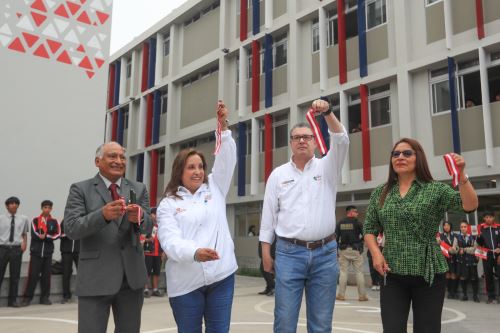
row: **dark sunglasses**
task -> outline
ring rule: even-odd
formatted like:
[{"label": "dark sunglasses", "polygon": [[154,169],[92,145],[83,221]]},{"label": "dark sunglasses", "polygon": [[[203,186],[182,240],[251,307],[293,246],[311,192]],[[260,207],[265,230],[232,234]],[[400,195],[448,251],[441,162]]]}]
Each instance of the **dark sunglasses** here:
[{"label": "dark sunglasses", "polygon": [[402,151],[394,150],[396,151],[392,151],[391,154],[392,158],[398,158],[401,154],[405,157],[408,158],[416,154],[413,150],[406,150]]}]

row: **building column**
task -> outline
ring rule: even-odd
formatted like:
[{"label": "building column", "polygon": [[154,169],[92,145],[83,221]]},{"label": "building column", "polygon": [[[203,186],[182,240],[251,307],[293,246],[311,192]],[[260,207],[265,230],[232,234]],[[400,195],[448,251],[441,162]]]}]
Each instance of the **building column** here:
[{"label": "building column", "polygon": [[238,114],[241,118],[245,113],[246,109],[247,85],[247,79],[248,57],[247,51],[244,46],[240,46],[239,51],[239,68],[238,99]]},{"label": "building column", "polygon": [[128,59],[126,57],[122,56],[120,60],[121,61],[120,70],[119,94],[119,104],[123,104],[127,101],[126,90],[126,75]]},{"label": "building column", "polygon": [[271,29],[273,25],[273,4],[274,0],[266,0],[265,3],[265,29]]},{"label": "building column", "polygon": [[163,48],[164,38],[163,34],[159,33],[157,33],[156,38],[156,52],[155,73],[155,79],[154,84],[155,86],[160,85],[163,79]]},{"label": "building column", "polygon": [[487,53],[483,47],[479,47],[479,58],[480,76],[482,101],[483,121],[485,145],[486,163],[488,167],[494,167],[493,141],[493,130],[491,114],[490,99],[488,80],[487,61]]},{"label": "building column", "polygon": [[139,112],[138,122],[137,135],[137,149],[141,149],[145,147],[145,128],[146,120],[147,106],[147,102],[145,97],[141,97],[140,99]]},{"label": "building column", "polygon": [[259,171],[259,159],[260,155],[259,150],[259,136],[260,132],[258,119],[252,117],[251,122],[251,151],[250,184],[250,195],[258,195]]},{"label": "building column", "polygon": [[[339,92],[339,97],[340,117],[341,121],[344,125],[346,127],[346,131],[349,131],[348,103],[347,94],[343,90]],[[350,170],[350,162],[349,151],[346,155],[346,158],[342,168],[341,179],[341,183],[345,185],[351,183]]]},{"label": "building column", "polygon": [[453,28],[452,11],[452,6],[451,1],[453,0],[444,0],[444,14],[445,32],[445,36],[446,48],[450,50],[452,47]]},{"label": "building column", "polygon": [[326,12],[325,8],[321,7],[318,10],[319,21],[318,25],[319,33],[319,62],[320,84],[320,90],[322,93],[327,90],[328,82],[328,73],[327,50],[327,21]]},{"label": "building column", "polygon": [[138,94],[139,88],[139,78],[137,77],[138,73],[137,68],[139,65],[138,60],[139,62],[139,51],[135,49],[132,53],[131,62],[131,67],[132,65],[131,72],[131,79],[130,77],[131,82],[130,93],[131,91],[131,96],[135,96]]}]

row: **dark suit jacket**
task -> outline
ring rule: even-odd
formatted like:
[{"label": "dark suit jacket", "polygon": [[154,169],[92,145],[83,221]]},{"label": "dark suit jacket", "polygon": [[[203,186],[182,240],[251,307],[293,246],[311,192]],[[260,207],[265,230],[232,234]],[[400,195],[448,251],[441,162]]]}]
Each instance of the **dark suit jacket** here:
[{"label": "dark suit jacket", "polygon": [[[102,207],[107,203],[112,201],[111,195],[99,174],[93,178],[71,185],[64,216],[65,226],[65,234],[72,239],[80,241],[80,253],[76,286],[76,295],[81,296],[99,296],[116,294],[120,289],[125,274],[130,289],[138,289],[143,288],[147,280],[143,249],[138,240],[139,234],[128,220],[127,213],[121,219],[106,222],[102,213]],[[131,188],[137,193],[137,203],[144,209],[144,219],[141,225],[142,232],[151,232],[152,224],[150,214],[148,193],[144,184],[122,178],[120,192],[128,203],[129,192]]]}]

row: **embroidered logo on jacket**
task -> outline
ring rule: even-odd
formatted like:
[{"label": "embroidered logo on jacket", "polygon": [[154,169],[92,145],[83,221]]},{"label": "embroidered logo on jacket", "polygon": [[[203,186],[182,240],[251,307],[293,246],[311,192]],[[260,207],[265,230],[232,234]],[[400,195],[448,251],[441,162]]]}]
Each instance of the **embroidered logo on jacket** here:
[{"label": "embroidered logo on jacket", "polygon": [[182,213],[186,211],[186,209],[179,207],[177,208],[176,209],[174,215],[174,216],[180,213]]}]

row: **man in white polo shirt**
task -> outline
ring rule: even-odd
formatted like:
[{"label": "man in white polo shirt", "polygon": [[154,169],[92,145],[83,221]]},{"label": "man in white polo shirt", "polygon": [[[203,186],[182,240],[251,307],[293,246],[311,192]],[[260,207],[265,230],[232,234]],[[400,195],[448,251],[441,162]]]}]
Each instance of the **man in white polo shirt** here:
[{"label": "man in white polo shirt", "polygon": [[[317,145],[317,139],[307,124],[303,123],[294,126],[290,132],[290,141],[292,156],[289,162],[277,168],[271,173],[266,186],[259,239],[262,243],[264,271],[276,272],[274,333],[296,332],[298,318],[304,287],[306,291],[307,317],[308,332],[332,332],[332,321],[338,275],[337,252],[337,245],[334,234],[336,225],[335,210],[337,183],[348,148],[349,140],[346,130],[331,111],[327,102],[322,100],[316,100],[311,104],[314,111],[323,115],[328,125],[331,139],[329,152],[321,159],[315,158],[314,151]],[[270,249],[275,233],[277,238],[276,259],[272,259]]]}]

